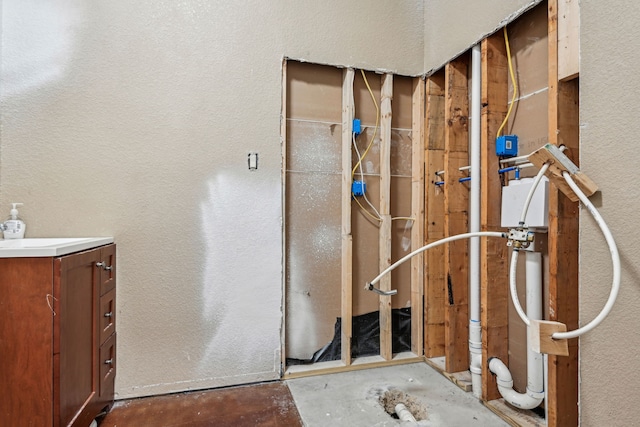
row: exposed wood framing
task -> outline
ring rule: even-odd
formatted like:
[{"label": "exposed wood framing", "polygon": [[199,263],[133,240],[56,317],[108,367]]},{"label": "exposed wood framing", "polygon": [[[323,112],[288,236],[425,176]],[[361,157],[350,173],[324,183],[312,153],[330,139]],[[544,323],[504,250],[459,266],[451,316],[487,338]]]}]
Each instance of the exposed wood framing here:
[{"label": "exposed wood framing", "polygon": [[[411,194],[412,214],[413,222],[411,232],[411,251],[418,250],[424,243],[423,227],[424,205],[424,147],[425,87],[425,81],[416,77],[413,81],[412,108],[412,183]],[[423,320],[421,315],[423,303],[423,254],[411,258],[411,305],[412,309],[411,322],[411,347],[413,353],[419,356],[423,354]]]},{"label": "exposed wood framing", "polygon": [[[482,146],[481,159],[481,231],[494,231],[500,229],[500,215],[501,185],[498,174],[499,160],[495,153],[495,141],[498,130],[506,114],[508,95],[508,66],[503,31],[499,31],[481,42],[482,59],[482,83],[481,142]],[[508,317],[509,293],[508,270],[508,252],[504,239],[484,238],[481,241],[480,257],[481,261],[481,301],[482,353],[483,361],[487,361],[491,357],[496,357],[508,364]],[[497,389],[495,376],[489,371],[487,362],[482,365],[482,399],[493,400],[501,397]]]},{"label": "exposed wood framing", "polygon": [[530,319],[530,324],[528,330],[528,341],[533,351],[540,353],[564,356],[569,356],[568,345],[568,340],[564,339],[552,339],[554,333],[563,333],[567,331],[566,325],[562,323],[550,321]]},{"label": "exposed wood framing", "polygon": [[[280,122],[280,133],[282,152],[281,150],[282,160],[281,179],[282,185],[281,189],[282,201],[281,212],[282,218],[286,218],[286,182],[287,160],[287,108],[286,110],[288,96],[287,91],[288,80],[287,75],[287,59],[285,58],[282,63],[282,93]],[[287,346],[286,337],[286,275],[282,274],[282,294],[283,296],[281,304],[282,310],[281,336],[281,347],[280,355],[281,359],[280,370],[280,376],[282,377],[286,368],[286,350]],[[286,254],[286,227],[282,226],[282,254]],[[282,256],[282,269],[286,272],[286,256]]]},{"label": "exposed wood framing", "polygon": [[550,181],[572,201],[575,202],[579,201],[579,197],[573,191],[562,175],[567,172],[587,198],[593,195],[598,189],[597,185],[585,174],[581,171],[576,171],[572,161],[561,152],[559,148],[552,144],[548,144],[533,153],[529,155],[529,160],[540,169],[545,163],[549,163],[549,167],[546,174]]},{"label": "exposed wood framing", "polygon": [[472,383],[471,374],[469,370],[450,373],[445,370],[445,357],[435,357],[433,358],[425,358],[425,362],[460,388],[466,392],[472,392]]},{"label": "exposed wood framing", "polygon": [[[444,175],[445,235],[450,236],[468,232],[468,206],[469,192],[467,184],[460,183],[458,179],[467,175],[459,171],[460,167],[468,165],[468,114],[469,109],[468,88],[468,55],[463,55],[445,65],[445,130]],[[446,287],[445,318],[445,343],[446,371],[451,372],[463,371],[469,368],[468,343],[468,243],[466,239],[449,243],[445,249]]]},{"label": "exposed wood framing", "polygon": [[351,188],[352,178],[351,174],[352,164],[351,154],[352,146],[352,133],[354,113],[354,99],[353,94],[354,70],[349,68],[343,71],[342,94],[342,173],[341,224],[342,246],[341,283],[341,360],[346,365],[351,365],[352,313],[353,301],[352,278],[352,246],[351,221]]},{"label": "exposed wood framing", "polygon": [[[381,100],[381,113],[380,127],[381,131],[380,150],[380,202],[379,211],[381,218],[381,223],[379,233],[379,271],[386,269],[391,263],[392,250],[391,245],[391,226],[390,203],[391,170],[390,166],[391,152],[391,140],[392,110],[391,103],[393,95],[393,74],[386,74],[382,76]],[[392,359],[392,335],[391,296],[380,296],[380,355],[387,361]],[[391,291],[391,274],[387,274],[380,280],[380,289],[384,291]]]},{"label": "exposed wood framing", "polygon": [[[578,204],[571,201],[551,184],[549,206],[550,212],[548,237],[549,257],[549,304],[550,320],[565,323],[569,330],[577,328],[579,319],[578,276]],[[578,79],[565,82],[558,82],[558,67],[557,0],[548,0],[549,82],[549,106],[548,110],[549,142],[553,144],[564,144],[568,148],[564,153],[577,165],[579,158],[579,136]],[[569,356],[548,356],[548,427],[578,426],[578,339],[571,339],[569,343]]]},{"label": "exposed wood framing", "polygon": [[[444,198],[443,187],[434,184],[444,178],[435,174],[444,169],[444,156],[445,102],[444,98],[445,77],[443,71],[439,71],[427,78],[426,83],[426,106],[425,159],[426,175],[424,192],[425,196],[425,243],[431,243],[444,237]],[[444,257],[445,246],[439,246],[425,252],[424,295],[424,351],[426,357],[431,358],[445,355],[445,304],[446,287]]]},{"label": "exposed wood framing", "polygon": [[282,378],[287,379],[291,379],[312,376],[354,371],[382,367],[416,363],[425,361],[423,357],[418,357],[409,352],[397,354],[389,361],[383,359],[379,356],[371,356],[361,357],[354,359],[352,364],[348,366],[343,365],[341,361],[322,362],[311,365],[294,365],[289,368]]},{"label": "exposed wood framing", "polygon": [[500,398],[489,402],[485,402],[485,406],[498,415],[511,426],[516,427],[546,427],[545,419],[531,411],[518,409],[506,403],[504,399]]},{"label": "exposed wood framing", "polygon": [[580,19],[580,8],[578,0],[557,0],[558,17],[557,26],[558,52],[557,50],[558,72],[558,80],[565,81],[575,78],[579,75],[579,67]]}]

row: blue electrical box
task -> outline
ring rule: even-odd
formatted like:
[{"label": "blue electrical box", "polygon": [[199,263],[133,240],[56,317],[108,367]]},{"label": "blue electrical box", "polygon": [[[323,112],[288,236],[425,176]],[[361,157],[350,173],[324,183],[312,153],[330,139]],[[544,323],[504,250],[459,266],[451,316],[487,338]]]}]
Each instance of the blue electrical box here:
[{"label": "blue electrical box", "polygon": [[514,157],[518,155],[518,139],[517,135],[505,135],[499,136],[496,140],[496,155],[504,157]]},{"label": "blue electrical box", "polygon": [[362,130],[361,127],[361,120],[359,119],[354,119],[353,122],[352,130],[353,132],[356,136],[360,134]]},{"label": "blue electrical box", "polygon": [[352,192],[353,196],[360,197],[358,196],[363,196],[366,191],[366,184],[364,181],[354,180],[352,184]]}]

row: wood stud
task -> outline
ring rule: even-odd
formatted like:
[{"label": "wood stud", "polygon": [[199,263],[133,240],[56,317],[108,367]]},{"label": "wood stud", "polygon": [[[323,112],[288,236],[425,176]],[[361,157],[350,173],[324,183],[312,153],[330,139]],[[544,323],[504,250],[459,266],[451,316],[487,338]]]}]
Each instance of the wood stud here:
[{"label": "wood stud", "polygon": [[[494,231],[500,229],[500,216],[501,184],[498,178],[499,161],[495,153],[495,143],[497,132],[506,115],[508,95],[508,66],[503,31],[499,31],[481,42],[482,65],[481,70],[481,101],[482,105],[481,118],[481,231]],[[484,362],[491,357],[496,357],[508,364],[508,307],[510,303],[509,294],[507,245],[503,239],[483,238],[481,242],[480,256],[481,262],[481,296],[482,356]],[[484,400],[492,400],[501,397],[497,388],[495,376],[489,371],[487,362],[482,365],[482,395]]]},{"label": "wood stud", "polygon": [[[425,166],[426,170],[425,187],[425,243],[431,243],[444,237],[444,187],[435,184],[443,178],[435,173],[444,169],[445,93],[445,78],[443,69],[427,78],[426,83]],[[445,356],[445,325],[446,277],[444,261],[445,246],[438,246],[424,253],[425,266],[424,281],[425,290],[424,295],[424,348],[425,356],[429,358]]]},{"label": "wood stud", "polygon": [[[578,261],[579,241],[578,204],[569,200],[555,186],[551,185],[549,205],[550,212],[548,237],[549,257],[549,304],[550,320],[565,323],[569,331],[578,327],[579,315]],[[578,78],[565,82],[558,81],[558,35],[557,31],[558,15],[557,0],[548,0],[548,60],[549,91],[548,126],[549,143],[557,145],[563,144],[568,148],[564,152],[574,163],[578,164],[579,154],[579,101]],[[569,341],[569,357],[549,355],[548,360],[548,399],[546,403],[548,410],[547,426],[551,427],[570,426],[578,426],[578,340],[573,339]]]},{"label": "wood stud", "polygon": [[[379,233],[379,271],[386,269],[391,263],[392,250],[391,241],[390,189],[391,183],[391,136],[392,114],[391,102],[393,97],[393,74],[386,74],[382,76],[380,134],[380,202],[379,211],[381,218],[381,223]],[[380,296],[380,355],[387,361],[392,360],[392,335],[391,296]],[[384,291],[390,291],[392,274],[387,274],[380,281],[380,289]]]},{"label": "wood stud", "polygon": [[[445,216],[444,221],[445,235],[450,236],[468,232],[468,210],[469,190],[466,185],[458,182],[464,175],[458,168],[468,165],[468,126],[469,116],[468,77],[469,55],[463,55],[445,65],[445,140],[444,159],[445,187],[444,196]],[[445,352],[447,372],[457,372],[469,369],[468,330],[468,242],[463,239],[447,244],[444,254],[446,276],[445,305]]]},{"label": "wood stud", "polygon": [[353,302],[353,295],[352,282],[353,270],[351,220],[351,187],[352,179],[351,172],[352,157],[351,159],[354,110],[353,86],[355,74],[353,69],[348,68],[343,71],[342,94],[342,173],[341,224],[342,246],[341,285],[341,360],[346,365],[351,365],[352,316]]},{"label": "wood stud", "polygon": [[[422,219],[424,214],[424,128],[425,106],[424,102],[425,92],[425,81],[416,77],[413,81],[412,108],[412,186],[411,190],[412,218],[414,218],[411,231],[411,250],[414,251],[423,246],[423,223]],[[422,318],[423,292],[423,254],[411,258],[411,305],[412,309],[411,320],[411,347],[414,354],[421,356],[424,350],[423,339],[423,322]]]},{"label": "wood stud", "polygon": [[578,0],[557,0],[557,38],[558,54],[557,58],[558,64],[558,80],[565,81],[578,77],[579,74],[580,62],[579,52],[580,48],[580,6]]}]

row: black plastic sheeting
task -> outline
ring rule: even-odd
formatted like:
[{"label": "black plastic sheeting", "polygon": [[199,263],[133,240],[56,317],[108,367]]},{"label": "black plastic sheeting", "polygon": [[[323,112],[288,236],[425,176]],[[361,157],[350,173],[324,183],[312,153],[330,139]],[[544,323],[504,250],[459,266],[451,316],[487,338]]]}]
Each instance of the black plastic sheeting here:
[{"label": "black plastic sheeting", "polygon": [[[378,311],[352,317],[352,333],[351,354],[353,358],[380,354],[380,334],[379,313]],[[392,309],[392,353],[398,353],[411,351],[411,308],[402,308],[400,309]],[[341,359],[341,318],[336,318],[333,340],[323,347],[315,352],[310,359],[304,359],[286,358],[287,366],[329,361]]]}]

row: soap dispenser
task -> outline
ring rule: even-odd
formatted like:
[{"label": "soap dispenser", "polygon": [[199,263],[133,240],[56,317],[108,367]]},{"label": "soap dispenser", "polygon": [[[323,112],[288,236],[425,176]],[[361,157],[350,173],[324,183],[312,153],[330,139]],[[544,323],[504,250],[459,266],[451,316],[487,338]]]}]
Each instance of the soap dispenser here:
[{"label": "soap dispenser", "polygon": [[12,207],[9,218],[5,221],[3,229],[4,237],[6,239],[20,239],[24,237],[26,225],[18,216],[18,210],[15,208],[18,206],[22,206],[22,203],[12,203]]}]

